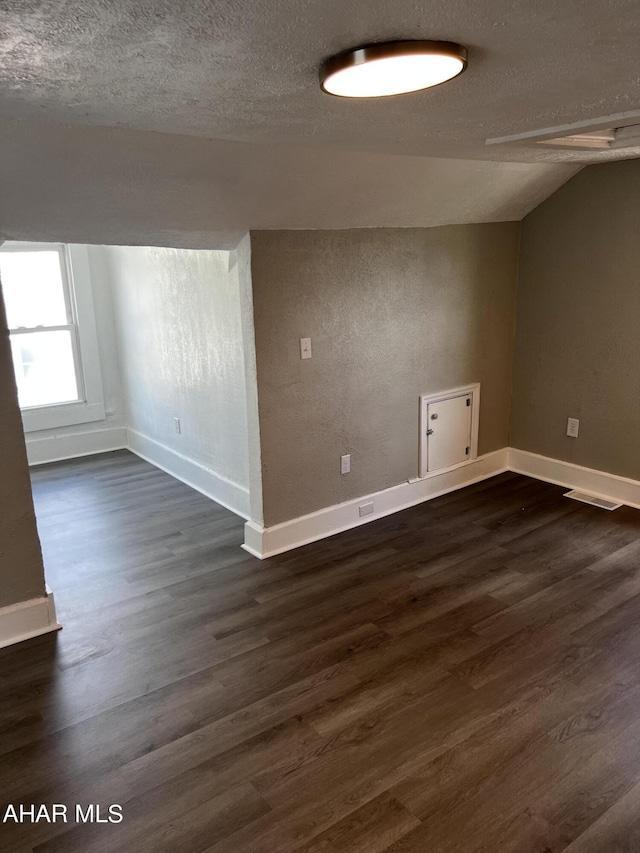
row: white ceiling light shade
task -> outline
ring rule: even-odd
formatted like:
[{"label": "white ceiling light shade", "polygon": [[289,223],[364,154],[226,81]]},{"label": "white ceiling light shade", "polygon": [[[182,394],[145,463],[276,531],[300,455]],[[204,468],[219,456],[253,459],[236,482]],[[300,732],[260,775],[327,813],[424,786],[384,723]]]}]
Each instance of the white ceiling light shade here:
[{"label": "white ceiling light shade", "polygon": [[464,71],[467,65],[467,50],[460,45],[450,42],[418,40],[410,40],[375,44],[356,48],[332,57],[324,62],[320,70],[320,87],[328,94],[349,98],[368,98],[388,96],[417,91],[437,85],[451,79]]}]

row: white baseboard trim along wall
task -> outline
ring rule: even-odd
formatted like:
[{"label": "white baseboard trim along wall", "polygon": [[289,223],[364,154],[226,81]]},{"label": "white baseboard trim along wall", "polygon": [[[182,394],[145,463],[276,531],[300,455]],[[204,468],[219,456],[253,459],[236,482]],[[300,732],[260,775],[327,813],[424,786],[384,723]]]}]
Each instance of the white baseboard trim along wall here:
[{"label": "white baseboard trim along wall", "polygon": [[126,427],[114,427],[110,428],[62,435],[54,434],[40,438],[26,436],[25,441],[29,466],[32,466],[126,448],[127,444]]},{"label": "white baseboard trim along wall", "polygon": [[[640,509],[640,481],[588,468],[515,448],[504,448],[458,465],[447,471],[439,472],[308,514],[265,529],[251,520],[246,523],[244,549],[256,557],[263,559],[333,535],[458,489],[508,470],[571,489],[577,489]],[[125,427],[27,440],[29,464],[34,465],[125,448],[245,519],[250,519],[249,491],[163,444],[137,431]],[[361,517],[360,506],[372,503],[374,510]],[[2,634],[0,626],[0,648],[2,643]]]},{"label": "white baseboard trim along wall", "polygon": [[[367,523],[499,474],[509,470],[571,489],[577,489],[640,509],[640,481],[634,480],[513,448],[504,448],[442,472],[436,472],[422,479],[413,480],[379,492],[361,497],[267,528],[261,527],[251,521],[246,522],[244,549],[261,560]],[[249,490],[216,475],[203,466],[135,430],[128,430],[124,441],[116,447],[103,447],[72,456],[85,455],[126,447],[139,456],[244,518],[249,518]],[[0,608],[0,649],[59,629],[53,593],[47,585],[45,596]],[[360,517],[360,507],[373,504],[370,511]],[[118,433],[117,429],[82,435],[98,435],[102,432]],[[111,438],[114,444],[123,440],[114,434]]]},{"label": "white baseboard trim along wall", "polygon": [[[310,514],[268,528],[260,527],[250,520],[245,526],[245,538],[244,549],[262,559],[284,552],[383,517],[503,472],[508,470],[508,448],[468,461],[444,472],[436,472],[424,478],[403,483],[385,490],[322,509]],[[361,517],[360,506],[373,503],[373,511]]]},{"label": "white baseboard trim along wall", "polygon": [[127,427],[106,429],[59,435],[54,434],[38,438],[26,437],[28,464],[33,466],[123,449],[127,449],[245,519],[250,518],[248,489],[217,474],[199,463],[142,433]]},{"label": "white baseboard trim along wall", "polygon": [[608,499],[640,509],[640,481],[635,480],[585,467],[514,448],[509,448],[509,470],[551,483],[587,492],[597,497]]},{"label": "white baseboard trim along wall", "polygon": [[[374,494],[365,496],[340,504],[267,528],[261,527],[250,521],[246,523],[244,549],[255,556],[264,559],[366,523],[498,474],[508,470],[572,489],[577,489],[640,509],[640,482],[513,448],[504,448],[444,472],[431,475],[423,479],[408,482]],[[363,517],[359,517],[359,506],[373,502],[373,512]]]},{"label": "white baseboard trim along wall", "polygon": [[126,445],[129,450],[209,498],[245,519],[250,518],[249,495],[248,489],[219,475],[202,465],[159,442],[135,430],[129,428],[127,432],[128,440]]},{"label": "white baseboard trim along wall", "polygon": [[47,586],[45,596],[21,602],[0,608],[0,649],[53,631],[58,631],[62,627],[57,620],[53,593]]}]

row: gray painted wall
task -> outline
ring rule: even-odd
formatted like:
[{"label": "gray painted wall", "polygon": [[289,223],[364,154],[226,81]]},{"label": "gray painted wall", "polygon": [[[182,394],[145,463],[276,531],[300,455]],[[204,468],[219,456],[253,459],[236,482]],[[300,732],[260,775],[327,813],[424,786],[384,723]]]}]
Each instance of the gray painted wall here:
[{"label": "gray painted wall", "polygon": [[0,298],[0,469],[2,473],[0,477],[0,608],[5,606],[44,595],[44,571],[40,546],[36,525],[26,454],[3,300]]},{"label": "gray painted wall", "polygon": [[[237,269],[229,270],[229,252],[127,247],[103,247],[112,284],[124,395],[127,406],[129,427],[208,468],[218,475],[246,489],[249,485],[247,416],[239,288]],[[181,418],[182,434],[175,433],[174,416]]]},{"label": "gray painted wall", "polygon": [[[511,442],[513,447],[640,480],[640,160],[587,167],[526,218],[523,224],[519,285]],[[581,419],[578,439],[565,436],[567,416]]]},{"label": "gray painted wall", "polygon": [[250,235],[246,233],[234,253],[235,268],[237,273],[239,290],[246,397],[249,480],[250,520],[260,525],[263,523],[262,482],[261,453],[259,423],[257,376],[251,268],[251,244]]},{"label": "gray painted wall", "polygon": [[[377,229],[342,231],[252,232],[252,264],[265,524],[270,525],[355,497],[390,487],[418,475],[418,395],[443,390],[478,381],[482,383],[479,452],[485,453],[508,445],[512,356],[519,233],[518,222],[417,229]],[[299,337],[312,337],[313,359],[302,361],[299,355]],[[340,475],[339,456],[351,453],[351,474]]]}]

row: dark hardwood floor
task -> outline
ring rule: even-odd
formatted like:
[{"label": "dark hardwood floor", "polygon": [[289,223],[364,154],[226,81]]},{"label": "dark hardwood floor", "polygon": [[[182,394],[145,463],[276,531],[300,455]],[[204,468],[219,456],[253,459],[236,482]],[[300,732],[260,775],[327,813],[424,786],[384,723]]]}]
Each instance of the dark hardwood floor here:
[{"label": "dark hardwood floor", "polygon": [[[532,853],[640,851],[640,512],[625,507],[610,513],[562,498],[563,489],[509,473],[305,548],[260,563],[240,549],[243,521],[134,456],[121,452],[34,469],[34,493],[49,580],[65,630],[0,652],[0,804],[67,804],[70,822],[0,823],[2,851],[181,853]],[[122,823],[75,823],[74,804],[122,805]]]}]

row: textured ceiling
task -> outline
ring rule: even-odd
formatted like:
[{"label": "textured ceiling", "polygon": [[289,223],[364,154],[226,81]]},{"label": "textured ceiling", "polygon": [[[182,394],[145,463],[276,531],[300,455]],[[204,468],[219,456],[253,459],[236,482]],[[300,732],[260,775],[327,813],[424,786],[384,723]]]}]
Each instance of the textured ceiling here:
[{"label": "textured ceiling", "polygon": [[577,171],[573,165],[486,162],[321,150],[299,147],[239,143],[123,129],[76,127],[20,121],[0,121],[0,238],[80,242],[226,248],[234,246],[241,235],[250,229],[331,228],[402,226],[432,226],[455,223],[519,220]]},{"label": "textured ceiling", "polygon": [[[56,193],[66,186],[65,206],[48,225],[81,240],[80,231],[101,229],[105,241],[128,227],[129,242],[192,242],[254,228],[400,226],[521,218],[584,164],[637,153],[550,150],[534,145],[485,145],[485,140],[640,109],[640,80],[637,63],[640,23],[637,0],[440,0],[252,0],[33,0],[25,2],[0,1],[0,234],[18,236],[56,208]],[[357,102],[324,96],[317,83],[317,67],[323,58],[348,46],[399,37],[456,40],[469,47],[470,63],[466,73],[439,88],[394,98]]]},{"label": "textured ceiling", "polygon": [[[637,0],[336,0],[65,0],[0,2],[0,115],[126,127],[238,140],[327,146],[463,158],[575,158],[585,163],[585,152],[507,151],[483,146],[486,139],[640,108],[639,52],[640,20]],[[461,42],[470,49],[469,68],[461,77],[433,90],[398,97],[356,103],[326,96],[318,89],[317,68],[324,57],[350,46],[397,37],[445,39]]]}]

